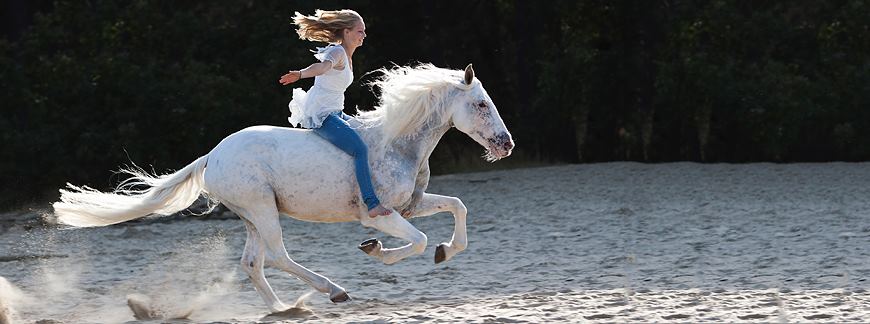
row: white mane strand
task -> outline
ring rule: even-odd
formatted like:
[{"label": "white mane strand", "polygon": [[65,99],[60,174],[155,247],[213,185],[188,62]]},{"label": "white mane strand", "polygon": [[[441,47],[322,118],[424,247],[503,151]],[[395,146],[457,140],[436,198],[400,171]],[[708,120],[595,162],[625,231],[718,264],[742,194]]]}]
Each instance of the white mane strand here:
[{"label": "white mane strand", "polygon": [[448,99],[449,91],[463,80],[463,71],[438,68],[431,64],[425,64],[415,67],[404,67],[398,66],[390,69],[382,68],[375,71],[383,74],[369,84],[380,89],[381,93],[378,105],[373,111],[360,111],[357,117],[365,123],[371,125],[381,125],[384,133],[382,144],[387,144],[402,137],[411,136],[428,123],[440,123],[447,122],[442,118],[447,118],[445,103]]}]

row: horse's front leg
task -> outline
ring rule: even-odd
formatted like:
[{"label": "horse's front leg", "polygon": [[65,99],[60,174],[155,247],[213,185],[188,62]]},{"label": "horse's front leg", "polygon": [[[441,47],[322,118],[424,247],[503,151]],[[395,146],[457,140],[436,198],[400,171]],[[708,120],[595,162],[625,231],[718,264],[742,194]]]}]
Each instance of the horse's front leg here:
[{"label": "horse's front leg", "polygon": [[364,252],[380,260],[386,264],[392,264],[410,256],[423,253],[427,244],[427,239],[426,235],[417,229],[404,218],[396,212],[392,212],[389,216],[380,216],[373,218],[363,215],[360,220],[363,226],[374,228],[389,235],[403,239],[411,243],[398,248],[383,248],[382,243],[376,239],[370,239],[360,244],[359,248]]},{"label": "horse's front leg", "polygon": [[435,263],[439,263],[448,260],[467,247],[467,242],[466,221],[467,209],[459,198],[434,194],[424,193],[416,207],[412,207],[408,212],[407,217],[417,217],[428,216],[439,212],[448,211],[454,215],[455,221],[455,227],[453,236],[450,242],[439,244],[436,250],[435,259]]}]

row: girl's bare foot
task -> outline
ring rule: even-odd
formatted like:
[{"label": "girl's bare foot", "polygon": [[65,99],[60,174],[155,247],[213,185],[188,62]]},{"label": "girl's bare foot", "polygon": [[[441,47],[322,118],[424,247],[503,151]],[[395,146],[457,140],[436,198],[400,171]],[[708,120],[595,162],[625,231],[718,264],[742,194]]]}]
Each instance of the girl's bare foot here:
[{"label": "girl's bare foot", "polygon": [[391,214],[392,210],[386,208],[379,204],[379,205],[372,209],[368,211],[369,215],[369,217],[374,218],[378,216],[386,216]]}]

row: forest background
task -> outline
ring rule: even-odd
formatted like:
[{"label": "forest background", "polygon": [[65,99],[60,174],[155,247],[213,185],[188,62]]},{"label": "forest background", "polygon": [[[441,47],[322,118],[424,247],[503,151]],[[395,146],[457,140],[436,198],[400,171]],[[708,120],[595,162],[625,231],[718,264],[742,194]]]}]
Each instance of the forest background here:
[{"label": "forest background", "polygon": [[[9,0],[3,3],[3,34],[0,49],[0,209],[56,199],[58,189],[68,182],[108,189],[122,180],[111,171],[131,162],[161,172],[180,168],[208,151],[224,137],[249,125],[285,125],[291,89],[276,82],[285,71],[304,67],[315,61],[310,51],[320,44],[299,40],[290,19],[295,11],[311,15],[315,9],[353,8],[366,19],[368,39],[354,55],[355,81],[347,91],[346,112],[374,107],[378,95],[365,84],[377,75],[361,73],[384,67],[422,63],[457,69],[472,63],[518,145],[513,156],[491,166],[480,158],[483,149],[458,131],[448,132],[430,160],[434,174],[522,166],[613,161],[782,162],[867,161],[870,149],[870,1],[854,0],[830,1],[661,1],[639,0],[601,1],[243,1],[233,0],[35,1]],[[293,86],[307,88],[313,83],[309,78]]]}]

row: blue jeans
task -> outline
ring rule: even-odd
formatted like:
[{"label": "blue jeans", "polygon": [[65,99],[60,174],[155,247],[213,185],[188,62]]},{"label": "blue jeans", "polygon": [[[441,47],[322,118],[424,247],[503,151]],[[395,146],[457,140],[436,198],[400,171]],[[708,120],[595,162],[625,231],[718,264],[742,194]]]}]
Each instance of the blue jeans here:
[{"label": "blue jeans", "polygon": [[355,173],[363,199],[369,210],[377,207],[380,203],[375,193],[371,180],[367,154],[367,147],[355,130],[351,128],[347,121],[350,117],[341,112],[337,112],[327,116],[324,120],[320,128],[313,129],[314,133],[325,139],[346,153],[352,156],[354,160]]}]

